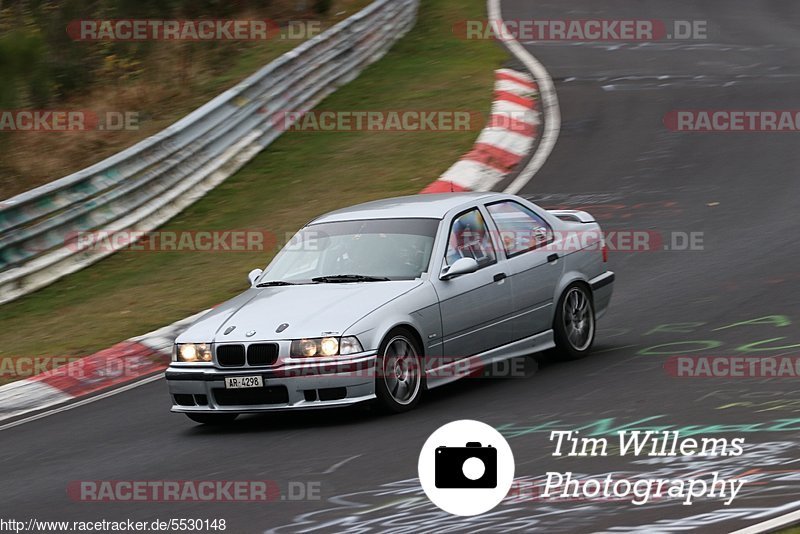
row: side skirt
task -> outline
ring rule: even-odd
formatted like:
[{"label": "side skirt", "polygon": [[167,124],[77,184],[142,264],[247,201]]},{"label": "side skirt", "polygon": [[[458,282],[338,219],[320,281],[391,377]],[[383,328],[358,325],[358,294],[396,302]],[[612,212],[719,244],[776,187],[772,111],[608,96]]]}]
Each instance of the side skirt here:
[{"label": "side skirt", "polygon": [[478,371],[494,363],[543,351],[555,347],[552,329],[470,357],[461,359],[427,370],[426,375],[427,388],[432,389],[455,381]]}]

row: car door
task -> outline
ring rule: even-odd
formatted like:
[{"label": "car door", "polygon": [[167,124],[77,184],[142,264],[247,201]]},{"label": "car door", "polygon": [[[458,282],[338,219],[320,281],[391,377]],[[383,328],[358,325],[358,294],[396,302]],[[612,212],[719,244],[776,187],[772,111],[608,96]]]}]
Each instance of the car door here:
[{"label": "car door", "polygon": [[495,244],[486,223],[485,215],[477,206],[452,217],[447,236],[446,252],[442,264],[446,266],[463,257],[470,257],[476,260],[479,266],[477,271],[443,281],[437,274],[433,280],[439,300],[442,319],[442,340],[444,361],[459,359],[483,352],[512,341],[514,333],[510,319],[512,308],[511,289],[507,279],[504,258],[498,257]]},{"label": "car door", "polygon": [[550,329],[552,325],[554,291],[563,272],[564,262],[554,243],[557,238],[549,224],[533,210],[513,200],[505,200],[488,204],[486,207],[507,258],[506,268],[512,295],[514,337],[519,340]]}]

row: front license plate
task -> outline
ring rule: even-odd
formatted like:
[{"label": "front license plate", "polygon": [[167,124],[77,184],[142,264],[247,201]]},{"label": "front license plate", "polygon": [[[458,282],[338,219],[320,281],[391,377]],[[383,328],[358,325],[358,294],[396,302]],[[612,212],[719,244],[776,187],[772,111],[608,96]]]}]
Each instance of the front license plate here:
[{"label": "front license plate", "polygon": [[250,388],[263,387],[263,380],[261,376],[245,376],[241,377],[225,377],[225,385],[226,389],[233,389]]}]

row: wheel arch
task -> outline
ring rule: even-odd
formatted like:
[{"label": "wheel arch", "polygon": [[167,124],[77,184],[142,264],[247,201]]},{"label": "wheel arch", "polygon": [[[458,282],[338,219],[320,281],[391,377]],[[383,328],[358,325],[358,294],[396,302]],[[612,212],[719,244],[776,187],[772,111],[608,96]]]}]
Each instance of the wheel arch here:
[{"label": "wheel arch", "polygon": [[564,273],[556,288],[553,298],[554,305],[557,305],[561,298],[569,287],[576,284],[583,285],[587,290],[593,306],[594,304],[594,295],[589,280],[582,273],[575,271]]},{"label": "wheel arch", "polygon": [[421,335],[416,327],[409,322],[401,322],[387,329],[382,339],[385,339],[392,332],[396,330],[405,330],[411,334],[415,341],[416,341],[421,352],[420,357],[424,358],[426,354],[426,348]]}]

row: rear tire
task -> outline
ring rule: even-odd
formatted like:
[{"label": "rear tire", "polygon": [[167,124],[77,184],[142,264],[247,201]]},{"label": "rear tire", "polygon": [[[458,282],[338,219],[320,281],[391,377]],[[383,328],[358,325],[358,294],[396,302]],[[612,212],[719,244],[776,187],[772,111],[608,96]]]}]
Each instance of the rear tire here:
[{"label": "rear tire", "polygon": [[378,406],[385,412],[394,413],[400,413],[411,410],[418,404],[424,388],[424,377],[422,351],[415,337],[407,329],[399,328],[391,331],[381,343],[379,347],[376,368],[375,387]]},{"label": "rear tire", "polygon": [[221,413],[223,414],[211,413],[207,414],[203,413],[187,413],[186,416],[194,422],[211,426],[221,426],[232,423],[237,418],[239,414]]},{"label": "rear tire", "polygon": [[559,299],[556,310],[553,328],[557,352],[562,359],[571,360],[581,359],[590,353],[596,335],[596,324],[592,296],[587,286],[583,284],[578,283],[568,286]]}]

